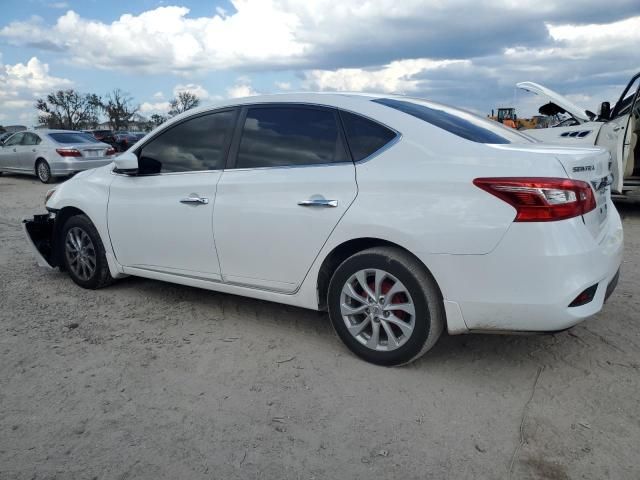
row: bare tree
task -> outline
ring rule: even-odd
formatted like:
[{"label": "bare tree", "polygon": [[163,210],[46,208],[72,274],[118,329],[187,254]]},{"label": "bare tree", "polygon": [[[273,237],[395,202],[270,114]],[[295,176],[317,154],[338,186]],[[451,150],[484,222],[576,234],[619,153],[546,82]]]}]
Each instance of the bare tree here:
[{"label": "bare tree", "polygon": [[35,107],[39,111],[38,120],[41,125],[51,128],[69,129],[74,130],[84,128],[94,128],[98,122],[98,114],[101,104],[101,98],[94,94],[82,94],[72,89],[60,90],[50,93],[44,98],[40,98],[36,100]]},{"label": "bare tree", "polygon": [[138,112],[140,106],[134,106],[132,97],[127,93],[118,88],[116,88],[105,96],[105,98],[101,103],[101,107],[107,117],[112,128],[117,131],[128,128],[129,123],[134,115]]},{"label": "bare tree", "polygon": [[183,91],[178,93],[177,97],[170,102],[171,107],[168,113],[170,116],[174,116],[196,107],[200,104],[200,100],[196,94],[187,91]]}]

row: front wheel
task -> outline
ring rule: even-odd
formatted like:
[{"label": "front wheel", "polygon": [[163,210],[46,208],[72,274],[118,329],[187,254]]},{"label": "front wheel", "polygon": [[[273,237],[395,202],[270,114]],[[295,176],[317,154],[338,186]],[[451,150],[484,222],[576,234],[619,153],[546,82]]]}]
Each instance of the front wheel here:
[{"label": "front wheel", "polygon": [[81,287],[89,289],[97,289],[108,285],[114,281],[110,273],[106,257],[105,250],[97,230],[86,215],[76,215],[67,220],[62,230],[62,237],[63,259],[64,265],[72,280]]},{"label": "front wheel", "polygon": [[395,366],[408,363],[420,357],[435,344],[444,329],[445,317],[441,294],[434,280],[416,258],[401,249],[392,247],[377,247],[362,251],[345,260],[336,270],[330,282],[328,296],[329,313],[332,324],[338,335],[352,352],[371,363],[388,366]]},{"label": "front wheel", "polygon": [[36,170],[36,174],[39,180],[43,183],[47,184],[52,182],[54,178],[51,173],[50,165],[45,160],[41,159],[37,161],[35,169]]}]

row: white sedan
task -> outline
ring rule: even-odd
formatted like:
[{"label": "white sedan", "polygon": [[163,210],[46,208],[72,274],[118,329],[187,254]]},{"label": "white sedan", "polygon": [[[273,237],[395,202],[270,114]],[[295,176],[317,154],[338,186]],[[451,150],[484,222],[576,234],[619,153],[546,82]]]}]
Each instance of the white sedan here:
[{"label": "white sedan", "polygon": [[123,276],[132,275],[327,311],[338,335],[355,354],[378,365],[398,365],[413,361],[432,347],[445,327],[452,334],[480,331],[555,331],[565,329],[598,312],[615,286],[622,257],[623,235],[620,218],[610,199],[609,155],[604,149],[548,146],[475,115],[443,105],[410,98],[373,95],[307,93],[252,97],[189,111],[168,122],[138,142],[108,166],[82,173],[47,193],[46,213],[25,221],[24,228],[40,265],[64,269],[81,288],[101,288]]},{"label": "white sedan", "polygon": [[611,186],[613,193],[624,195],[640,193],[640,144],[637,139],[640,134],[640,72],[630,79],[612,110],[609,102],[602,102],[597,115],[576,105],[565,97],[541,85],[531,82],[523,82],[516,84],[520,88],[540,96],[548,102],[539,109],[540,113],[551,115],[561,114],[569,117],[553,127],[527,130],[526,133],[544,142],[582,146],[596,145],[607,149],[611,154],[611,168],[613,179]]},{"label": "white sedan", "polygon": [[18,132],[7,138],[5,142],[0,145],[0,173],[7,172],[21,173],[35,175],[44,183],[51,183],[58,176],[68,176],[88,169],[106,165],[111,163],[116,152],[110,145],[100,142],[86,133],[68,130],[60,130],[39,129],[39,130]]}]

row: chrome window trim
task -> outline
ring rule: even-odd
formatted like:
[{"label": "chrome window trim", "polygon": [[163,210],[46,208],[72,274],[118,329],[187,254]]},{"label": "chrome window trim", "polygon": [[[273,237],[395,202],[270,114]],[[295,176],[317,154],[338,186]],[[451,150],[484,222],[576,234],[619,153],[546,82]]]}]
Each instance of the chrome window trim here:
[{"label": "chrome window trim", "polygon": [[[300,168],[306,168],[336,166],[348,164],[359,165],[369,162],[395,145],[403,138],[403,134],[398,130],[379,120],[362,113],[346,108],[313,102],[291,102],[283,101],[271,102],[246,103],[234,104],[195,113],[167,126],[156,132],[141,145],[134,145],[136,153],[147,144],[168,129],[199,116],[235,109],[258,107],[291,106],[303,106],[318,107],[335,110],[338,112],[343,111],[363,118],[380,125],[395,133],[395,137],[380,148],[363,159],[356,161],[334,162],[303,165],[286,165],[245,168],[228,168],[228,157],[224,168],[212,170],[199,170],[180,172],[172,172],[142,175],[132,175],[124,173],[115,172],[115,166],[111,173],[115,175],[146,177],[153,177],[161,175],[174,175],[216,172],[220,171],[224,172]],[[343,125],[339,126],[348,144],[348,139]],[[242,116],[240,112],[236,119],[239,123]],[[233,128],[243,129],[243,124]],[[232,136],[236,135],[235,131]]]},{"label": "chrome window trim", "polygon": [[114,168],[111,170],[111,174],[120,176],[135,177],[141,178],[148,177],[169,176],[174,175],[196,174],[221,172],[225,171],[224,169],[206,170],[199,170],[179,172],[170,172],[151,174],[141,174],[143,175],[135,174],[129,174],[125,173],[117,172],[114,164]]},{"label": "chrome window trim", "polygon": [[263,170],[284,169],[298,169],[303,168],[326,167],[331,167],[349,165],[353,166],[354,162],[350,160],[348,161],[340,162],[320,163],[316,164],[294,165],[281,165],[273,166],[255,167],[233,168],[229,168],[224,170],[224,172],[245,171]]},{"label": "chrome window trim", "polygon": [[368,162],[392,147],[398,143],[402,138],[402,134],[392,129],[396,134],[396,136],[382,147],[374,152],[368,156],[358,161],[354,161],[355,165],[359,165]]}]

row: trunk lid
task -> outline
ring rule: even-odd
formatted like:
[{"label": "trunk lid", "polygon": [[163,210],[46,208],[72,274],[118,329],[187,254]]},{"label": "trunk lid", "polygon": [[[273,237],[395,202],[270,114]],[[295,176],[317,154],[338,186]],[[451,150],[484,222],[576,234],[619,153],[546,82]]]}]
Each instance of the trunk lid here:
[{"label": "trunk lid", "polygon": [[83,158],[90,159],[99,159],[107,157],[107,151],[111,148],[109,145],[102,143],[95,143],[91,144],[82,144],[70,145],[69,148],[74,148],[81,152]]},{"label": "trunk lid", "polygon": [[500,149],[538,154],[555,157],[562,165],[569,178],[584,181],[591,185],[596,201],[596,208],[582,216],[585,224],[596,240],[603,234],[608,215],[608,203],[611,193],[611,185],[612,178],[610,170],[611,158],[608,151],[599,147],[593,147],[589,148],[538,144],[512,144],[508,145],[500,145]]}]

